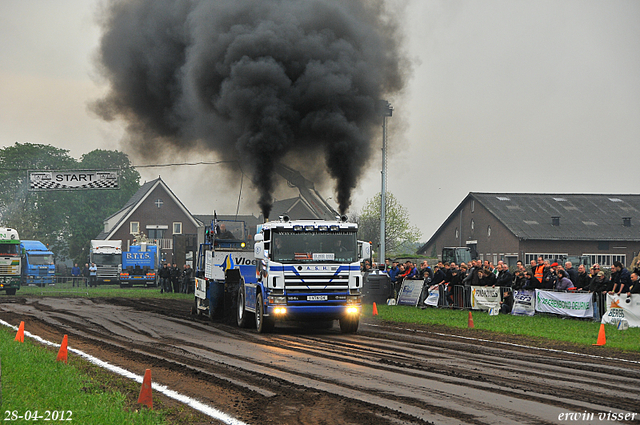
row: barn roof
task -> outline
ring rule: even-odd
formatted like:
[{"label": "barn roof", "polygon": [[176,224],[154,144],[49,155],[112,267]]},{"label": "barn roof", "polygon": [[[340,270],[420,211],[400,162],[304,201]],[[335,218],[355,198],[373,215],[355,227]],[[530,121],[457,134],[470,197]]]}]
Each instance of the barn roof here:
[{"label": "barn roof", "polygon": [[501,222],[518,238],[528,240],[611,240],[640,241],[640,195],[582,194],[527,194],[505,193],[481,193],[471,192],[469,195],[483,206]]}]

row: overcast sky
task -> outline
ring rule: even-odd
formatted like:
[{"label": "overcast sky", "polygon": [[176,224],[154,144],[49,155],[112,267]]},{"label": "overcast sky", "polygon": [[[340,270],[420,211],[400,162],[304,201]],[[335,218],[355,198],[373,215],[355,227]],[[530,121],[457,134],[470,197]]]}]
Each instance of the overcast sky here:
[{"label": "overcast sky", "polygon": [[[390,100],[395,108],[388,135],[390,150],[388,188],[409,211],[411,221],[421,229],[425,242],[469,192],[638,193],[640,184],[638,159],[640,128],[640,1],[453,1],[407,0],[405,11],[406,50],[414,62],[413,76],[403,97]],[[75,159],[94,149],[119,149],[124,130],[121,123],[106,123],[88,111],[87,105],[107,90],[98,79],[92,61],[101,33],[94,19],[99,2],[94,0],[3,0],[0,4],[0,143],[3,147],[24,142],[48,144],[68,150]],[[202,195],[203,188],[219,184],[214,166],[139,169],[144,182],[160,175],[193,214],[235,213],[239,184]],[[380,142],[376,142],[376,157],[354,193],[352,210],[359,210],[365,201],[380,191]],[[254,195],[244,181],[242,206],[258,216]],[[200,154],[175,160],[198,161],[215,158]],[[275,194],[280,198],[297,195],[295,191]],[[331,190],[324,190],[324,197],[333,197]]]}]

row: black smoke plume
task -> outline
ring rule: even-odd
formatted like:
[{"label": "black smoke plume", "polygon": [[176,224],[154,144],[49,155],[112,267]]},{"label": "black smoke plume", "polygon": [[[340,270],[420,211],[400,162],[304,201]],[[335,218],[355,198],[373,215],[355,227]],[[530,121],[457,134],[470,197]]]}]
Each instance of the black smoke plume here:
[{"label": "black smoke plume", "polygon": [[134,151],[147,155],[168,150],[190,151],[205,148],[214,151],[223,159],[247,162],[260,195],[259,204],[265,217],[269,216],[274,186],[274,168],[284,155],[309,159],[316,155],[318,168],[326,167],[335,180],[339,209],[343,214],[349,206],[351,192],[370,156],[371,144],[382,122],[376,111],[377,102],[403,89],[408,68],[401,51],[398,24],[382,0],[201,0],[117,0],[107,4],[99,16],[103,32],[97,58],[99,70],[109,83],[109,93],[92,106],[105,119],[123,118],[128,124],[128,139]]}]

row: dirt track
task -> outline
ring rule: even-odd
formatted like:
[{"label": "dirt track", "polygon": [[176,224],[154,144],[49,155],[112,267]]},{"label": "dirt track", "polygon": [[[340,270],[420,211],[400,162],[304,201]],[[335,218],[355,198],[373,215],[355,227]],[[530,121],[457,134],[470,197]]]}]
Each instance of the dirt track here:
[{"label": "dirt track", "polygon": [[[29,331],[56,342],[68,333],[71,346],[139,374],[151,367],[154,381],[215,407],[245,422],[253,424],[394,424],[402,423],[471,424],[533,424],[558,423],[559,414],[569,412],[599,412],[619,411],[640,413],[640,355],[618,353],[606,348],[576,347],[564,345],[549,348],[582,352],[578,355],[563,351],[541,350],[480,340],[501,338],[472,330],[461,330],[457,336],[433,327],[409,330],[372,321],[362,324],[357,335],[342,335],[336,325],[333,329],[313,329],[291,326],[277,328],[273,334],[263,335],[190,315],[191,302],[156,299],[113,299],[0,297],[0,318],[15,325],[24,320]],[[542,347],[541,342],[509,338],[509,342]]]}]

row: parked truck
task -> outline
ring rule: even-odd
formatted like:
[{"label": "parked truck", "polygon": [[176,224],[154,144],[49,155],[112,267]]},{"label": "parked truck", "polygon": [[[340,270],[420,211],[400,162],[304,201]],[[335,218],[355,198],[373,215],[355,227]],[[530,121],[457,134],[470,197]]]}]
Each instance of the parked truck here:
[{"label": "parked truck", "polygon": [[55,283],[55,270],[54,255],[42,241],[32,240],[23,240],[19,245],[23,248],[22,277],[23,283],[29,285],[36,284],[34,285],[42,286]]},{"label": "parked truck", "polygon": [[122,264],[122,240],[91,240],[90,262],[96,264],[97,270],[96,284],[107,283],[119,283]]},{"label": "parked truck", "polygon": [[14,229],[10,228],[0,228],[0,290],[5,291],[7,295],[15,295],[16,291],[20,289],[21,279],[21,258],[22,252],[20,244],[20,240],[18,232]]},{"label": "parked truck", "polygon": [[136,284],[143,284],[147,286],[157,286],[158,282],[157,271],[159,267],[159,251],[157,246],[153,244],[143,242],[138,245],[133,245],[129,247],[129,251],[122,252],[122,269],[119,276],[121,287],[130,287]]},{"label": "parked truck", "polygon": [[[331,220],[300,220],[292,221],[284,215],[279,221],[269,222],[260,225],[254,240],[253,260],[248,268],[235,267],[238,263],[247,264],[236,252],[228,251],[216,249],[206,254],[205,267],[211,268],[210,278],[199,279],[197,284],[224,285],[225,310],[232,306],[228,297],[235,297],[236,324],[241,327],[253,326],[261,333],[270,331],[276,322],[285,320],[326,322],[338,320],[343,333],[353,333],[358,330],[363,282],[358,255],[357,224],[347,222],[346,217]],[[196,307],[206,304],[204,292],[196,290]],[[370,244],[364,243],[359,246],[365,257],[370,254]]]}]

